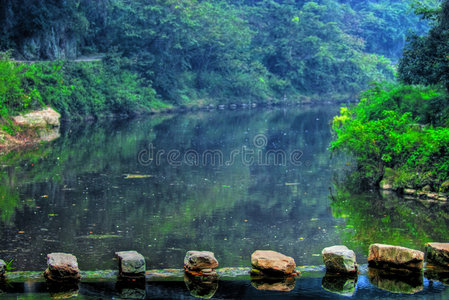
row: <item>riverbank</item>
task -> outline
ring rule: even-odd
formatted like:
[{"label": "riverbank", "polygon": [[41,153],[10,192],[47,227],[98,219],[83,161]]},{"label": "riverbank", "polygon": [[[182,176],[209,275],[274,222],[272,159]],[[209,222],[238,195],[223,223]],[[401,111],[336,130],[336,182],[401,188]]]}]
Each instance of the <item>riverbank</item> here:
[{"label": "riverbank", "polygon": [[47,108],[12,117],[7,120],[0,130],[0,155],[15,149],[29,147],[37,144],[41,142],[48,142],[57,139],[60,135],[59,131],[60,123],[60,114],[48,106]]},{"label": "riverbank", "polygon": [[[208,104],[203,101],[198,101],[191,105],[169,106],[154,108],[148,111],[138,111],[127,114],[114,114],[110,113],[98,116],[88,115],[81,118],[71,118],[58,115],[60,122],[69,123],[80,121],[85,122],[94,122],[98,121],[140,118],[144,118],[148,116],[176,114],[203,111],[222,111],[227,110],[231,111],[240,110],[248,110],[278,108],[286,108],[307,107],[323,105],[327,105],[332,106],[344,104],[356,103],[356,100],[342,97],[340,99],[330,101],[323,98],[312,99],[307,97],[303,97],[298,100],[290,100],[281,102],[277,101],[253,102],[255,101],[241,102],[233,102],[226,104],[222,103],[216,104]],[[4,121],[4,126],[0,130],[0,155],[16,150],[34,146],[39,143],[51,141],[59,137],[59,123],[48,126],[41,123],[39,131],[28,124],[20,124],[15,121],[17,117],[7,117],[8,121]],[[32,112],[39,114],[40,110]]]}]

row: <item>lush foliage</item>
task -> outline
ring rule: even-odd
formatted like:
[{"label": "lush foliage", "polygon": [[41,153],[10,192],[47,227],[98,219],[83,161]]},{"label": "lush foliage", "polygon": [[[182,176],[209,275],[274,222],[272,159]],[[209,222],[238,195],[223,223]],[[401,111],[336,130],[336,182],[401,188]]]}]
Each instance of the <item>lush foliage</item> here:
[{"label": "lush foliage", "polygon": [[386,80],[394,77],[390,59],[396,60],[403,46],[407,30],[411,28],[420,33],[426,26],[417,25],[418,18],[410,12],[410,1],[384,0],[357,1],[337,0],[298,1],[290,0],[264,0],[260,1],[240,0],[201,1],[195,0],[152,0],[148,1],[108,0],[74,0],[62,1],[4,0],[0,6],[0,50],[12,49],[14,57],[33,60],[48,59],[73,59],[79,56],[100,53],[117,53],[131,62],[126,70],[135,73],[141,86],[154,88],[161,97],[176,105],[190,105],[198,100],[206,103],[218,98],[222,102],[246,99],[254,101],[262,100],[291,99],[295,100],[300,96],[323,97],[354,97],[372,80]]},{"label": "lush foliage", "polygon": [[376,86],[365,93],[358,105],[350,109],[342,107],[340,115],[334,118],[333,127],[338,137],[331,145],[332,150],[340,150],[354,155],[357,163],[356,175],[377,186],[385,175],[385,168],[390,168],[396,171],[394,176],[398,186],[405,186],[420,187],[430,184],[438,191],[441,184],[449,178],[449,129],[444,127],[437,127],[447,123],[448,119],[447,109],[449,100],[447,94],[429,87],[419,87],[395,85]]},{"label": "lush foliage", "polygon": [[100,62],[41,62],[29,64],[15,62],[10,59],[8,54],[0,53],[0,113],[2,118],[25,111],[39,108],[46,105],[50,105],[60,111],[64,117],[69,117],[73,118],[89,116],[96,117],[103,115],[120,113],[125,114],[132,114],[153,109],[157,109],[167,106],[156,98],[155,91],[149,87],[145,88],[136,74],[126,70],[123,65],[127,62],[115,56],[109,56]]},{"label": "lush foliage", "polygon": [[433,1],[419,2],[415,8],[425,18],[431,21],[432,27],[428,35],[422,36],[413,35],[405,50],[399,68],[399,77],[404,83],[421,84],[430,84],[434,86],[414,86],[399,84],[377,85],[365,92],[359,105],[350,109],[342,108],[340,116],[335,117],[333,127],[338,137],[331,145],[332,150],[344,150],[353,154],[357,162],[357,169],[355,174],[370,184],[378,185],[384,176],[386,168],[389,168],[389,181],[393,180],[396,187],[422,187],[428,185],[435,191],[440,191],[443,183],[449,179],[449,97],[447,93],[449,86],[448,73],[448,50],[449,1],[442,1],[441,9],[426,5]]},{"label": "lush foliage", "polygon": [[414,35],[410,37],[409,43],[405,49],[399,65],[399,76],[402,81],[411,84],[436,84],[441,85],[449,90],[449,1],[443,1],[441,10],[424,10],[426,17],[434,20],[434,25],[428,34],[424,36]]}]

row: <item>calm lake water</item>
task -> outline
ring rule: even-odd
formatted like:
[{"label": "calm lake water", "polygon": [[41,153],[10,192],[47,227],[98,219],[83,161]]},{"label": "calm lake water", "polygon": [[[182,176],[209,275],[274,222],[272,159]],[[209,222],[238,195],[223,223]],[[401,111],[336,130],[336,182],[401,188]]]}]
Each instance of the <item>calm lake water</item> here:
[{"label": "calm lake water", "polygon": [[15,270],[43,270],[46,265],[46,254],[55,251],[70,252],[77,256],[81,270],[114,269],[113,253],[122,250],[136,250],[147,258],[147,268],[181,268],[186,250],[213,250],[222,267],[249,266],[251,253],[258,249],[272,249],[294,257],[298,265],[322,265],[321,250],[325,247],[342,243],[355,250],[361,263],[365,263],[369,244],[377,242],[389,243],[422,249],[426,241],[449,241],[449,210],[447,204],[400,199],[393,195],[382,195],[374,191],[356,195],[334,180],[351,167],[351,163],[340,157],[331,157],[327,149],[332,138],[330,123],[339,108],[332,106],[305,107],[206,112],[153,116],[131,120],[65,125],[58,140],[35,149],[10,154],[2,159],[0,195],[1,227],[0,256],[6,260],[13,259]]}]

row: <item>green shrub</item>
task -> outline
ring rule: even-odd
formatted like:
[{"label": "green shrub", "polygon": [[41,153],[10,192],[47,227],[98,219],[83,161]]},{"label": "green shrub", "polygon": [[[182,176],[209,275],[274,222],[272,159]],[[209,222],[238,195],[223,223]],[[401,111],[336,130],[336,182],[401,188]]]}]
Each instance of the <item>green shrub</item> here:
[{"label": "green shrub", "polygon": [[[353,155],[357,163],[357,174],[370,185],[377,185],[382,180],[386,167],[395,169],[395,184],[400,187],[411,186],[418,187],[430,184],[436,189],[443,182],[449,178],[449,129],[444,127],[434,127],[434,125],[440,125],[446,122],[447,115],[443,114],[430,115],[429,111],[436,110],[435,103],[442,105],[448,101],[444,92],[427,87],[419,87],[395,85],[377,85],[366,92],[358,105],[349,109],[345,107],[341,108],[340,115],[334,118],[333,127],[337,137],[331,144],[331,151],[344,151]],[[421,124],[422,120],[428,124]],[[444,110],[444,106],[439,109]]]}]

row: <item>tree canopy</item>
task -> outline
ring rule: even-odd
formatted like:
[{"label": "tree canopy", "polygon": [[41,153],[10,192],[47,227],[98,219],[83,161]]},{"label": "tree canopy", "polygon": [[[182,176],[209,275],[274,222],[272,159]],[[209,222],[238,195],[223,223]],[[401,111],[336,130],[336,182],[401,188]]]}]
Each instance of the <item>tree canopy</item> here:
[{"label": "tree canopy", "polygon": [[72,59],[82,55],[102,53],[117,55],[128,61],[122,67],[137,74],[144,86],[154,88],[158,95],[176,105],[184,105],[199,99],[220,99],[228,101],[237,98],[259,100],[294,99],[303,96],[324,98],[333,96],[354,97],[372,80],[386,80],[394,78],[390,62],[399,58],[409,27],[421,34],[425,30],[411,10],[410,1],[384,0],[357,1],[345,0],[215,0],[211,1],[189,0],[77,0],[55,1],[27,0],[3,0],[0,5],[0,51],[10,50],[14,58],[32,60]]}]

